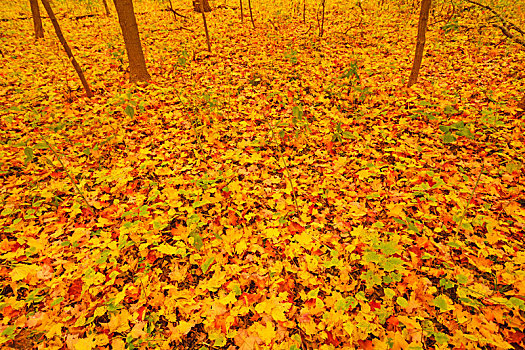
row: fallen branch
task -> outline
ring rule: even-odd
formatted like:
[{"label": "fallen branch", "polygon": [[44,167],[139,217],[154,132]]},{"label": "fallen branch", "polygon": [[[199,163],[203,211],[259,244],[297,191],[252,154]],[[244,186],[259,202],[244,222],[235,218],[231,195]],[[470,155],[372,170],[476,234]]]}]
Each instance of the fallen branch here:
[{"label": "fallen branch", "polygon": [[521,39],[522,38],[517,37],[511,33],[510,32],[507,28],[501,25],[497,24],[493,24],[493,26],[500,29],[503,34],[511,40],[518,44],[523,45],[521,46],[525,47],[525,40]]},{"label": "fallen branch", "polygon": [[482,4],[473,0],[465,0],[465,1],[483,8],[489,11],[494,14],[495,18],[496,17],[505,24],[507,24],[507,27],[509,27],[515,30],[520,33],[520,34],[525,35],[525,31],[518,27],[518,26],[502,17],[502,16],[489,6],[487,5]]}]

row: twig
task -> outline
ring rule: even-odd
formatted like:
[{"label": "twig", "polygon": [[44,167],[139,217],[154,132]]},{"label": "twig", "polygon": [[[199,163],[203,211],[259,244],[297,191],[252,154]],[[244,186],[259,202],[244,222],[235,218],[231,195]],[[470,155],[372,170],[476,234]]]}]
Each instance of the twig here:
[{"label": "twig", "polygon": [[502,16],[489,6],[485,5],[473,0],[464,0],[470,3],[481,7],[491,12],[499,19],[504,23],[508,24],[511,28],[524,35],[525,35],[525,31],[518,27],[518,26],[502,17]]},{"label": "twig", "polygon": [[95,214],[94,210],[90,204],[88,202],[86,198],[80,189],[71,175],[67,168],[62,161],[60,157],[53,147],[47,140],[43,134],[40,131],[36,130],[37,132],[45,143],[49,148],[57,159],[61,165],[65,170],[67,175],[78,193],[82,198],[85,203],[90,210],[93,215]]},{"label": "twig", "polygon": [[182,15],[177,12],[177,11],[172,8],[167,8],[166,10],[171,12],[175,15],[173,16],[178,16],[183,18],[186,19],[187,19],[187,16]]},{"label": "twig", "polygon": [[478,176],[474,187],[471,193],[465,208],[463,212],[459,222],[457,226],[456,233],[454,236],[454,241],[459,231],[461,229],[461,225],[469,207],[470,203],[479,184],[480,179],[484,169],[484,163],[483,161],[482,166],[482,167]]}]

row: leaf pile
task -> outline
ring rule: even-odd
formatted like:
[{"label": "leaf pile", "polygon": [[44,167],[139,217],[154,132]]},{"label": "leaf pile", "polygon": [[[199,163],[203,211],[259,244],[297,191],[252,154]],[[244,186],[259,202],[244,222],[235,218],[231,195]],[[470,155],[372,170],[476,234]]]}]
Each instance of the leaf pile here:
[{"label": "leaf pile", "polygon": [[416,35],[417,11],[404,5],[380,8],[373,2],[359,7],[341,3],[328,4],[325,36],[319,40],[314,4],[308,4],[305,24],[298,4],[267,2],[253,4],[257,29],[246,18],[241,25],[237,9],[218,5],[208,16],[214,52],[206,53],[200,18],[185,3],[173,3],[186,18],[176,19],[157,2],[139,1],[136,10],[152,82],[136,86],[127,84],[125,53],[116,17],[82,16],[104,11],[94,5],[55,1],[61,25],[97,96],[88,100],[45,19],[46,39],[35,43],[26,40],[33,34],[28,9],[16,2],[3,8],[0,29],[5,64],[0,69],[2,117],[0,127],[0,263],[0,345],[17,348],[76,349],[173,348],[378,349],[469,348],[519,348],[524,346],[525,310],[525,171],[525,124],[516,107],[524,88],[524,52],[518,45],[502,40],[496,30],[464,31],[462,23],[475,23],[481,12],[458,14],[451,21],[445,4],[436,6],[418,85],[405,89]]}]

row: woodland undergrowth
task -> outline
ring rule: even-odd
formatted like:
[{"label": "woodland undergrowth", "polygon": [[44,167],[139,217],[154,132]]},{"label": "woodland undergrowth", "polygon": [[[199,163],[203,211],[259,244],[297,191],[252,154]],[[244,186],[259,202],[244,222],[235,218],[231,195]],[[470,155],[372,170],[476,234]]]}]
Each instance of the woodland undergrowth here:
[{"label": "woodland undergrowth", "polygon": [[[377,2],[327,2],[324,37],[320,38],[315,5],[309,2],[303,23],[303,2],[253,2],[256,29],[246,16],[241,24],[237,3],[218,1],[207,15],[213,50],[207,53],[200,15],[192,12],[189,3],[173,1],[177,18],[160,2],[134,1],[151,82],[132,85],[128,83],[127,60],[116,15],[106,17],[97,3],[54,0],[53,4],[65,34],[96,96],[88,100],[49,23],[44,19],[45,39],[32,40],[32,23],[25,2],[2,3],[0,29],[2,64],[0,68],[0,344],[4,347],[54,349],[214,348],[337,349],[523,348],[525,324],[525,171],[525,122],[516,105],[525,92],[525,50],[483,23],[486,14],[475,8],[454,8],[437,0],[431,15],[425,55],[418,83],[409,89],[405,87],[413,57],[418,13],[411,5],[381,5]],[[525,18],[519,1],[515,18]]]}]

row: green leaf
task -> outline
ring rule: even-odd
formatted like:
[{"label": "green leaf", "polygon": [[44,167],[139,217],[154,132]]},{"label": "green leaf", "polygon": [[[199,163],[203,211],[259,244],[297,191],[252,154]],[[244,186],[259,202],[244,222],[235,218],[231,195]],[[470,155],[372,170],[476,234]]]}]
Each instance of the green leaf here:
[{"label": "green leaf", "polygon": [[461,274],[456,277],[458,283],[462,284],[466,284],[468,281],[468,277],[464,275],[461,275]]},{"label": "green leaf", "polygon": [[194,242],[193,244],[196,249],[199,250],[203,247],[203,240],[200,234],[194,231],[192,231],[189,235],[190,238],[191,236],[194,240]]},{"label": "green leaf", "polygon": [[509,300],[510,303],[517,308],[518,308],[521,310],[525,311],[525,301],[524,301],[521,299],[515,297],[511,297]]},{"label": "green leaf", "polygon": [[434,337],[437,343],[441,345],[442,345],[448,342],[448,337],[446,334],[439,332],[435,332],[434,335]]},{"label": "green leaf", "polygon": [[460,112],[453,107],[454,106],[449,105],[445,107],[444,112],[446,114],[455,114]]},{"label": "green leaf", "polygon": [[25,163],[27,163],[33,160],[34,157],[33,148],[27,147],[24,150],[26,157]]},{"label": "green leaf", "polygon": [[8,337],[13,335],[15,330],[16,330],[16,326],[7,326],[9,327],[5,328],[1,334],[3,336],[8,336]]},{"label": "green leaf", "polygon": [[386,300],[387,299],[392,299],[395,295],[395,293],[393,289],[389,288],[385,288],[384,291]]},{"label": "green leaf", "polygon": [[135,117],[134,116],[134,112],[135,113],[134,109],[131,105],[127,105],[124,111],[126,115],[127,115],[131,118]]},{"label": "green leaf", "polygon": [[45,149],[49,148],[47,144],[45,143],[39,143],[35,145],[34,144],[34,149]]},{"label": "green leaf", "polygon": [[406,308],[408,304],[407,298],[406,300],[404,297],[397,297],[396,302],[399,305],[404,308]]},{"label": "green leaf", "polygon": [[316,298],[320,289],[319,290],[319,286],[318,288],[312,290],[308,292],[307,297],[310,299]]},{"label": "green leaf", "polygon": [[193,208],[197,208],[208,204],[212,203],[212,202],[208,200],[204,200],[202,201],[197,201],[192,204]]},{"label": "green leaf", "polygon": [[201,269],[203,273],[206,273],[211,265],[215,260],[215,258],[213,257],[210,258],[205,261],[207,262],[205,262],[201,265]]},{"label": "green leaf", "polygon": [[383,253],[384,254],[388,256],[392,255],[398,252],[398,250],[397,243],[396,243],[392,241],[390,242],[385,242],[378,245],[378,247]]},{"label": "green leaf", "polygon": [[389,272],[397,270],[399,270],[400,267],[402,267],[403,261],[401,258],[391,257],[390,257],[386,259],[386,260],[382,265],[382,266],[385,270],[385,271]]},{"label": "green leaf", "polygon": [[449,132],[448,132],[443,135],[442,139],[444,143],[451,143],[455,141],[456,141],[456,137]]},{"label": "green leaf", "polygon": [[439,308],[441,312],[449,311],[450,310],[454,309],[454,307],[448,304],[447,300],[444,295],[440,295],[433,300],[433,305]]},{"label": "green leaf", "polygon": [[381,260],[381,256],[377,254],[377,253],[373,251],[370,251],[366,253],[365,252],[364,257],[363,257],[366,262],[372,262],[376,263],[380,261]]},{"label": "green leaf", "polygon": [[456,285],[453,282],[445,278],[441,278],[439,282],[440,286],[444,286],[446,290],[454,287]]},{"label": "green leaf", "polygon": [[465,123],[462,121],[458,121],[460,122],[453,123],[450,127],[450,128],[458,130],[465,128]]}]

